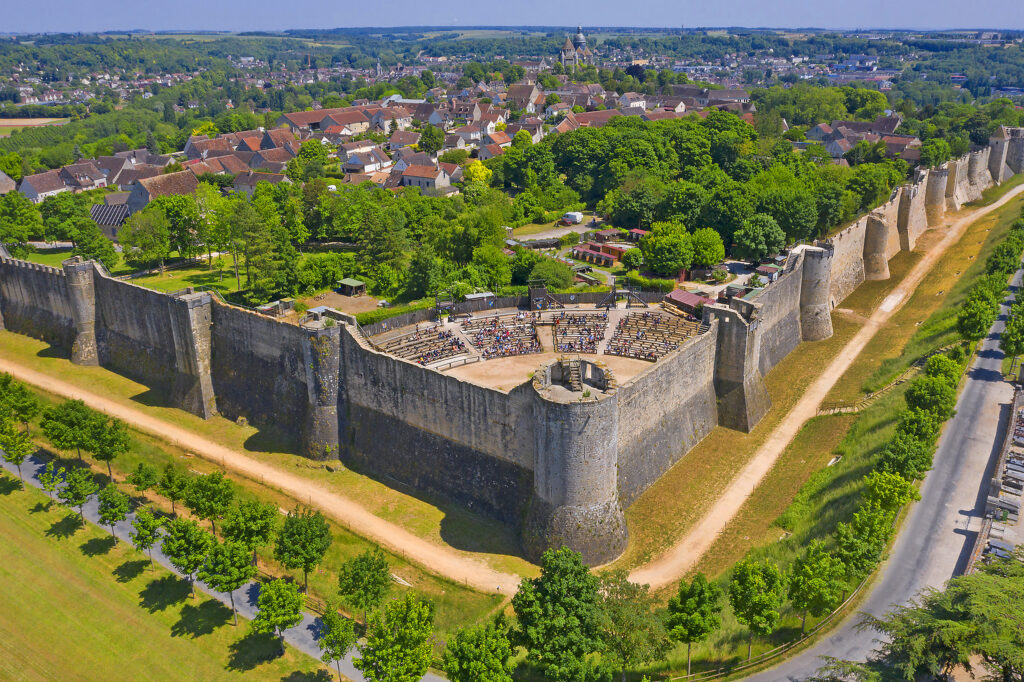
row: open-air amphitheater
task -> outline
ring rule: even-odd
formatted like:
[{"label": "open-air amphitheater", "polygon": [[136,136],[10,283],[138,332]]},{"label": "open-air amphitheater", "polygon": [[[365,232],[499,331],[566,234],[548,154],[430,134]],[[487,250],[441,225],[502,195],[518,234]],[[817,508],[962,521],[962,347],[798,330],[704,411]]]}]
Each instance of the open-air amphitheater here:
[{"label": "open-air amphitheater", "polygon": [[296,326],[225,303],[207,292],[161,293],[112,278],[96,264],[71,258],[58,269],[0,256],[0,326],[68,350],[73,363],[106,367],[166,392],[174,406],[207,418],[216,414],[298,434],[304,456],[319,459],[339,458],[357,471],[450,500],[519,528],[526,556],[535,558],[546,548],[564,544],[580,551],[591,565],[613,559],[624,550],[628,536],[623,510],[718,425],[749,432],[771,406],[763,377],[803,341],[818,341],[832,336],[831,310],[864,281],[889,278],[888,261],[899,252],[911,250],[924,229],[942,226],[945,213],[981,196],[983,190],[1024,170],[1024,128],[1001,128],[989,145],[934,169],[917,171],[914,181],[896,189],[889,201],[825,241],[792,249],[780,277],[755,298],[704,305],[701,320],[687,318],[645,295],[625,307],[598,307],[605,294],[553,295],[538,290],[524,297],[454,304],[444,316],[426,310],[361,328],[351,316],[328,308],[314,311]]}]

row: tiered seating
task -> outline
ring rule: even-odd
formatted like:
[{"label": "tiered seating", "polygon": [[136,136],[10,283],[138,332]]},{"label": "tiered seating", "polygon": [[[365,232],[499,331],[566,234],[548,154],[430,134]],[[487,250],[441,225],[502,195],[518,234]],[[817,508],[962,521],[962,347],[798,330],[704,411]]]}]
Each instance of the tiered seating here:
[{"label": "tiered seating", "polygon": [[426,330],[418,331],[389,340],[381,346],[384,351],[402,358],[412,360],[422,365],[428,364],[466,353],[465,344],[451,332],[438,327],[434,327]]},{"label": "tiered seating", "polygon": [[701,323],[683,318],[666,316],[656,312],[644,312],[642,313],[630,313],[620,319],[613,336],[610,340],[604,354],[641,359],[653,362],[678,348],[683,341],[699,332]]},{"label": "tiered seating", "polygon": [[581,353],[596,353],[598,346],[604,337],[608,321],[607,312],[601,313],[563,313],[552,316],[554,350],[558,352]]},{"label": "tiered seating", "polygon": [[516,314],[473,319],[463,322],[460,327],[472,345],[481,352],[484,359],[513,356],[541,352],[541,347],[538,340],[533,314],[521,312]]}]

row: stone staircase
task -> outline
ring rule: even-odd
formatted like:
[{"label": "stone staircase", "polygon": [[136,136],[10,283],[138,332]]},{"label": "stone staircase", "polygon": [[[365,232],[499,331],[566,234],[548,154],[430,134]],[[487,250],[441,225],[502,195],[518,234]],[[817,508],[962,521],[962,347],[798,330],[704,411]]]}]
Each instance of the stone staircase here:
[{"label": "stone staircase", "polygon": [[581,360],[578,357],[572,358],[561,357],[559,361],[562,369],[562,376],[566,377],[566,381],[570,390],[581,393],[583,389]]}]

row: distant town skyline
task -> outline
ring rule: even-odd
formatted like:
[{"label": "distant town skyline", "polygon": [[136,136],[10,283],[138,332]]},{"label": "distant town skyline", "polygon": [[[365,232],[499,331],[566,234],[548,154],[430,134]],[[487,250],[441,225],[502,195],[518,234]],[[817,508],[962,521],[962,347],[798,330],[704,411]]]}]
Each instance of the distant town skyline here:
[{"label": "distant town skyline", "polygon": [[90,32],[128,30],[178,31],[201,30],[243,31],[376,26],[396,27],[407,26],[559,26],[708,27],[736,26],[774,28],[810,27],[832,29],[965,29],[1024,30],[1024,3],[1019,0],[984,0],[972,4],[956,0],[905,0],[899,3],[866,0],[856,3],[825,3],[808,0],[769,3],[758,0],[736,0],[714,3],[682,3],[677,0],[653,0],[628,6],[603,0],[554,3],[538,0],[521,0],[513,5],[494,3],[426,3],[398,0],[388,2],[329,4],[312,0],[293,0],[286,6],[265,0],[179,0],[174,3],[144,3],[115,0],[93,5],[69,0],[52,0],[44,7],[22,2],[6,5],[0,31],[7,33],[42,32]]}]

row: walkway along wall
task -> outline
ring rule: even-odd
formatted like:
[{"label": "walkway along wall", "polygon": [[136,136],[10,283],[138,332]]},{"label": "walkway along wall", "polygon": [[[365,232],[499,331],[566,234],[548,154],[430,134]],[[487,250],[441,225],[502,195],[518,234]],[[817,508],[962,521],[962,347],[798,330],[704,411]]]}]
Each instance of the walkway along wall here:
[{"label": "walkway along wall", "polygon": [[[771,407],[763,377],[802,342],[822,340],[832,336],[830,311],[866,279],[888,277],[888,260],[901,250],[912,249],[929,219],[940,223],[947,206],[947,169],[918,172],[913,182],[896,189],[890,201],[828,240],[794,249],[780,277],[753,300],[707,305],[703,311],[706,330],[628,382],[572,403],[553,399],[545,387],[531,379],[506,392],[485,387],[375,351],[348,315],[297,326],[226,304],[206,293],[163,294],[112,278],[92,263],[70,258],[60,270],[13,259],[0,247],[0,323],[7,329],[39,338],[68,352],[76,364],[100,364],[160,390],[170,403],[206,418],[216,413],[296,436],[303,456],[321,460],[339,458],[353,468],[425,496],[452,502],[520,528],[525,552],[534,559],[546,548],[565,544],[581,552],[588,563],[608,562],[622,551],[628,539],[623,510],[718,425],[749,432]],[[976,195],[1006,169],[1019,169],[1024,162],[1024,136],[1010,129],[987,149],[957,161],[953,199]]]}]

